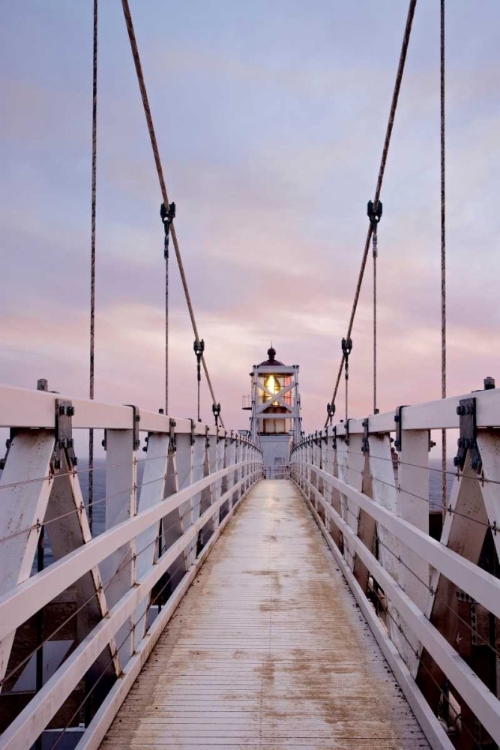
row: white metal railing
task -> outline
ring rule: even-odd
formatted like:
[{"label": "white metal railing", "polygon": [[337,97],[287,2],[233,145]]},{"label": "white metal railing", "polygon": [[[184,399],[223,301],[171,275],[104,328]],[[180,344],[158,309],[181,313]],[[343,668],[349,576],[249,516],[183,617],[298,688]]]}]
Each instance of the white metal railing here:
[{"label": "white metal railing", "polygon": [[280,465],[278,466],[272,466],[264,467],[263,474],[265,479],[276,479],[283,480],[290,479],[290,465]]},{"label": "white metal railing", "polygon": [[[291,451],[291,475],[307,499],[331,549],[433,747],[486,747],[491,740],[500,745],[500,579],[500,400],[500,391],[489,390],[405,408],[335,425],[310,435]],[[436,470],[429,463],[430,429],[460,429],[461,461],[447,472],[451,491],[442,510],[442,528],[439,538],[432,538],[428,528],[433,506],[429,491],[429,473]],[[396,432],[397,455],[391,446],[391,433]],[[456,733],[458,744],[452,745],[447,735]]]},{"label": "white metal railing", "polygon": [[[42,392],[0,386],[0,427],[11,428],[10,444],[0,482],[0,711],[4,727],[0,748],[30,748],[48,726],[61,728],[52,734],[55,748],[67,730],[80,726],[83,714],[88,722],[78,747],[97,748],[120,705],[176,607],[242,497],[262,475],[261,450],[241,435],[184,419],[177,419],[127,406],[118,406]],[[105,429],[106,464],[93,469],[105,473],[105,495],[93,502],[104,507],[104,530],[92,536],[80,482],[82,469],[74,462],[74,444],[78,429]],[[71,627],[75,637],[50,675],[44,675],[43,650],[66,641]],[[36,659],[41,668],[36,687],[21,700],[14,687]],[[49,541],[54,559],[44,570],[32,574],[42,532]],[[140,459],[138,452],[144,432],[147,436],[144,459]]]}]

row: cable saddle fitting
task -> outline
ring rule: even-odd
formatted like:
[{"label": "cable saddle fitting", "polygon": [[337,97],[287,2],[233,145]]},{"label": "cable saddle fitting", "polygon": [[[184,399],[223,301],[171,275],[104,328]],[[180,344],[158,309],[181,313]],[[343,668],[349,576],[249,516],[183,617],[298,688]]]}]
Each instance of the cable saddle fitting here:
[{"label": "cable saddle fitting", "polygon": [[332,424],[333,416],[335,415],[336,407],[334,403],[328,403],[327,406],[327,414],[330,421],[330,424]]},{"label": "cable saddle fitting", "polygon": [[376,207],[373,201],[369,201],[367,205],[367,213],[372,229],[372,237],[373,257],[377,258],[378,254],[377,231],[377,226],[381,219],[383,211],[383,205],[381,201],[378,201]]},{"label": "cable saddle fitting", "polygon": [[164,249],[164,256],[167,260],[169,256],[169,249],[170,227],[172,222],[176,215],[176,205],[173,201],[169,206],[168,211],[166,208],[165,203],[162,203],[160,209],[160,214],[162,221],[164,225],[165,234]]},{"label": "cable saddle fitting", "polygon": [[371,224],[375,230],[382,217],[383,211],[383,205],[381,201],[378,201],[376,207],[373,201],[368,201],[367,208],[367,214]]},{"label": "cable saddle fitting", "polygon": [[352,350],[353,345],[352,340],[351,338],[343,338],[342,341],[342,350],[345,357],[349,356]]}]

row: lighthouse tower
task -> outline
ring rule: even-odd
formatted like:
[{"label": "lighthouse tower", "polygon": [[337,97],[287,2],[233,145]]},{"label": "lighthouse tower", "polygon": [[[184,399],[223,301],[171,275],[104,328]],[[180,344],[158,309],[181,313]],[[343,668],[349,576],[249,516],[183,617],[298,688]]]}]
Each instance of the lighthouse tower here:
[{"label": "lighthouse tower", "polygon": [[268,478],[279,478],[284,476],[284,467],[288,465],[291,447],[300,440],[301,430],[299,383],[299,365],[288,366],[277,360],[275,349],[271,346],[267,353],[268,359],[253,367],[251,378],[251,404],[247,408],[251,409],[250,428],[252,439],[259,443],[263,453],[263,467]]}]

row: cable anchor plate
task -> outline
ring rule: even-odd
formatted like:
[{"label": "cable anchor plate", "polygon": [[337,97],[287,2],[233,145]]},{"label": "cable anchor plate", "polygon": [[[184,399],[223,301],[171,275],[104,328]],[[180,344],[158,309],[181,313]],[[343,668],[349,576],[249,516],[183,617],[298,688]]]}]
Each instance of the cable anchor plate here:
[{"label": "cable anchor plate", "polygon": [[66,455],[69,467],[73,467],[77,465],[78,461],[74,451],[74,441],[72,435],[72,420],[75,410],[70,400],[56,399],[55,404],[55,441],[53,465],[55,470],[60,470],[62,467],[62,461],[63,451]]},{"label": "cable anchor plate", "polygon": [[176,436],[175,432],[176,422],[174,419],[169,419],[169,453],[174,453],[176,449]]},{"label": "cable anchor plate", "polygon": [[460,400],[457,413],[460,418],[459,424],[460,430],[460,436],[458,440],[458,452],[454,459],[454,466],[463,471],[467,454],[469,453],[471,469],[479,474],[482,469],[482,462],[477,442],[476,407],[476,399],[474,397]]},{"label": "cable anchor plate", "polygon": [[405,404],[396,408],[394,419],[396,426],[396,437],[394,445],[395,448],[398,452],[402,450],[402,429],[403,431],[402,422],[402,414]]},{"label": "cable anchor plate", "polygon": [[132,428],[133,450],[135,451],[139,450],[140,446],[139,426],[140,422],[140,412],[138,407],[131,404],[125,405],[132,409]]},{"label": "cable anchor plate", "polygon": [[363,454],[369,453],[369,419],[365,418],[362,423],[364,429],[361,449]]}]

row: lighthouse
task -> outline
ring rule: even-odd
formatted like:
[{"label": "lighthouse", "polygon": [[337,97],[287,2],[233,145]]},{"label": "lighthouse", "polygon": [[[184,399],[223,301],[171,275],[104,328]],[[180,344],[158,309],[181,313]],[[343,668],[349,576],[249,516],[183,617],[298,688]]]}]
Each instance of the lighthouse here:
[{"label": "lighthouse", "polygon": [[263,467],[268,478],[279,478],[285,476],[285,470],[288,465],[292,444],[300,442],[301,429],[299,383],[299,365],[287,366],[276,359],[276,351],[272,346],[267,352],[268,358],[254,367],[251,373],[251,396],[250,403],[246,408],[251,409],[250,430],[252,439],[260,445],[263,453]]}]

